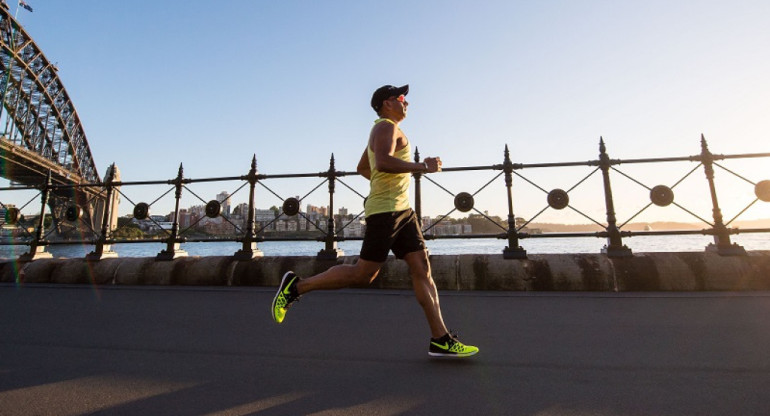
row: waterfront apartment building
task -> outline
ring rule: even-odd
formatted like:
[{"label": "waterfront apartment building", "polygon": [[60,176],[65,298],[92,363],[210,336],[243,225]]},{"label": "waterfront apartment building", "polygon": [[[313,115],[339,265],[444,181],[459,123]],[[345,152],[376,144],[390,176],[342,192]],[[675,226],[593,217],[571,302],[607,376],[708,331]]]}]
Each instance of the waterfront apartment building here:
[{"label": "waterfront apartment building", "polygon": [[222,215],[228,218],[231,214],[231,209],[230,194],[226,190],[216,195],[216,200],[220,202],[222,209]]}]

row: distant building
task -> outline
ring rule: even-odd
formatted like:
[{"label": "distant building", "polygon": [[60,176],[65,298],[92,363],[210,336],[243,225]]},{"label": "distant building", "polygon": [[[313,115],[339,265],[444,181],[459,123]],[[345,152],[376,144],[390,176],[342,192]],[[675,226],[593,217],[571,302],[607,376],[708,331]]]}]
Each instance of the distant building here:
[{"label": "distant building", "polygon": [[468,224],[463,224],[439,223],[439,224],[432,226],[430,233],[437,236],[462,235],[467,234],[471,234],[472,230],[471,226]]},{"label": "distant building", "polygon": [[190,218],[191,220],[191,216],[187,209],[180,209],[179,213],[178,222],[180,229],[186,229],[190,227],[191,223]]},{"label": "distant building", "polygon": [[354,220],[348,224],[345,228],[341,230],[343,236],[348,238],[355,237],[363,237],[365,230],[365,220]]},{"label": "distant building", "polygon": [[248,204],[246,203],[241,203],[234,207],[231,215],[240,215],[244,217],[244,218],[248,218]]},{"label": "distant building", "polygon": [[328,207],[319,207],[308,204],[307,207],[307,213],[310,217],[314,214],[316,214],[323,217],[328,217]]},{"label": "distant building", "polygon": [[222,207],[222,216],[229,217],[231,213],[230,196],[229,192],[224,191],[216,195],[216,200],[220,202]]},{"label": "distant building", "polygon": [[196,205],[188,208],[190,215],[195,218],[195,220],[202,218],[205,214],[205,206],[203,205]]},{"label": "distant building", "polygon": [[266,231],[270,231],[275,230],[275,211],[268,209],[255,209],[255,222],[257,225],[255,231],[262,229]]}]

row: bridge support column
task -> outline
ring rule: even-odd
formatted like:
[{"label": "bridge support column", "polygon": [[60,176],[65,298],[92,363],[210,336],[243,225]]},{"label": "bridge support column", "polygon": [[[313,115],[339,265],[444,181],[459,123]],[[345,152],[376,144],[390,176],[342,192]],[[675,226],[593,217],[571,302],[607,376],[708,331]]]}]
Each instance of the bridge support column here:
[{"label": "bridge support column", "polygon": [[52,172],[49,170],[41,192],[41,207],[39,220],[33,241],[30,244],[30,251],[20,256],[18,260],[21,262],[35,261],[33,260],[52,258],[52,254],[46,251],[43,239],[43,235],[45,220],[45,213],[50,193],[51,179]]},{"label": "bridge support column", "polygon": [[119,180],[119,173],[117,173],[114,162],[109,168],[105,185],[106,189],[106,196],[103,209],[101,234],[96,244],[94,251],[86,255],[86,260],[91,261],[97,261],[106,258],[113,258],[118,257],[118,253],[111,250],[111,245],[107,243],[112,229],[116,222],[112,220],[117,209],[118,198],[114,198],[114,190],[113,183],[116,179]]}]

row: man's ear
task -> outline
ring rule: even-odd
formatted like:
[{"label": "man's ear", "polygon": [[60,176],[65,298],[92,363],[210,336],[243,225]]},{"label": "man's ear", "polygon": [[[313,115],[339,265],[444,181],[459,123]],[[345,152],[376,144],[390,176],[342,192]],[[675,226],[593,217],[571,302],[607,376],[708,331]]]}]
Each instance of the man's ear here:
[{"label": "man's ear", "polygon": [[391,100],[387,99],[389,100],[384,100],[381,106],[380,114],[384,113],[387,109],[388,111],[391,104]]}]

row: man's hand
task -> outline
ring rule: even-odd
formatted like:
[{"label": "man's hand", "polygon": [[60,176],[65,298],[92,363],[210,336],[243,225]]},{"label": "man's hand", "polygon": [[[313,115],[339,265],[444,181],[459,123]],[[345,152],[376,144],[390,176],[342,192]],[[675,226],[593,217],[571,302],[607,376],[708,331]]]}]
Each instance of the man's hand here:
[{"label": "man's hand", "polygon": [[442,162],[440,158],[438,157],[426,157],[423,161],[427,167],[427,169],[426,173],[431,173],[440,172],[442,168]]}]

